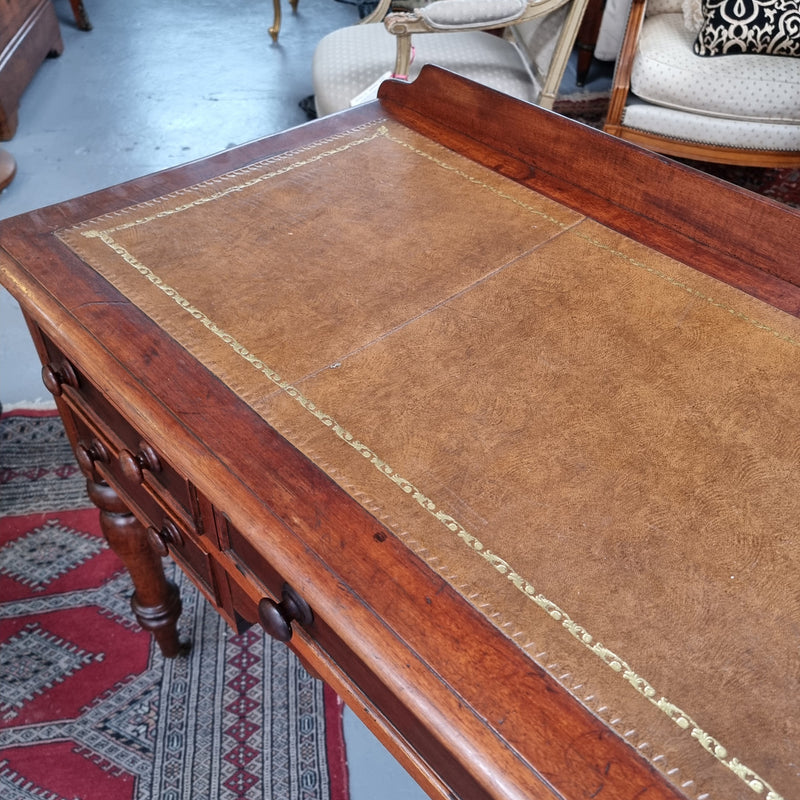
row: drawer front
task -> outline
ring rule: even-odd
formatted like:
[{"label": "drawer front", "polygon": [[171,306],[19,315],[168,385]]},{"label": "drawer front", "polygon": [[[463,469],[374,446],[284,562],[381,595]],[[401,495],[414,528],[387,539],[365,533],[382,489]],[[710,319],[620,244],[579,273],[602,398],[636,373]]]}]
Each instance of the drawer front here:
[{"label": "drawer front", "polygon": [[231,571],[243,576],[253,576],[266,590],[274,598],[280,598],[284,580],[272,566],[229,521],[224,515],[217,514],[217,522],[219,533],[219,538],[222,545],[224,555],[231,561]]},{"label": "drawer front", "polygon": [[43,378],[46,386],[54,395],[62,397],[81,418],[109,444],[115,458],[125,471],[127,483],[140,483],[157,498],[164,508],[185,520],[187,524],[198,517],[193,487],[161,454],[156,451],[106,398],[100,390],[44,336],[49,361],[43,369]]},{"label": "drawer front", "polygon": [[[317,639],[317,620],[304,598],[293,589],[265,557],[233,526],[225,515],[217,511],[215,515],[220,546],[219,559],[226,575],[233,605],[240,617],[250,623],[260,623],[267,633],[280,641],[287,642],[292,638],[292,625],[300,625],[310,637]],[[288,534],[276,520],[272,535],[278,537]]]},{"label": "drawer front", "polygon": [[168,515],[163,515],[159,521],[147,524],[148,538],[154,550],[163,557],[170,555],[215,606],[220,606],[220,599],[214,575],[211,555],[199,540]]},{"label": "drawer front", "polygon": [[[124,449],[120,450],[118,441],[104,430],[98,430],[85,414],[81,407],[74,407],[72,416],[77,434],[76,456],[82,470],[87,477],[93,474],[112,486],[122,495],[140,518],[145,518],[153,523],[166,514],[178,521],[182,528],[191,530],[196,536],[202,528],[199,516],[187,510],[183,503],[179,503],[161,488],[154,490],[151,482],[131,475],[125,464]],[[160,464],[164,465],[163,459],[159,459]]]},{"label": "drawer front", "polygon": [[127,507],[148,531],[148,537],[154,550],[162,556],[171,554],[190,575],[209,598],[216,603],[217,596],[209,552],[196,532],[198,526],[195,520],[184,513],[175,514],[169,504],[163,503],[163,497],[150,491],[148,485],[130,480],[121,466],[113,445],[100,433],[94,430],[81,414],[77,412],[71,416],[77,435],[76,455],[82,470],[89,478],[101,481],[111,486],[121,498]]}]

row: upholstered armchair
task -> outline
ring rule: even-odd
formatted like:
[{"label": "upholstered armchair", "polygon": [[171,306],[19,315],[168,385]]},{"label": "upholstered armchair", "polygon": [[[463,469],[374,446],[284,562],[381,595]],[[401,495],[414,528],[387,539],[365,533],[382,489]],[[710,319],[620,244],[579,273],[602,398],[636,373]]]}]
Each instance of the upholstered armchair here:
[{"label": "upholstered armchair", "polygon": [[381,0],[374,13],[358,24],[334,31],[320,41],[313,56],[312,71],[316,109],[319,117],[342,110],[367,98],[385,76],[413,80],[424,64],[433,63],[510,95],[552,108],[588,0],[438,0],[408,12],[386,13],[392,0]]},{"label": "upholstered armchair", "polygon": [[775,0],[633,0],[614,78],[605,131],[666,155],[713,162],[771,167],[800,165],[800,14],[795,3],[793,14],[782,21]]}]

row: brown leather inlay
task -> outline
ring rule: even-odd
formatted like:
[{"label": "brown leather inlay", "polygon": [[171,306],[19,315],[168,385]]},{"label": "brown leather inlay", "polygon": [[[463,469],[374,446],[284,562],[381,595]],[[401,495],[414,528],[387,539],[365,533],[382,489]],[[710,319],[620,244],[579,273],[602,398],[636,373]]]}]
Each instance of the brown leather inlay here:
[{"label": "brown leather inlay", "polygon": [[[386,121],[60,233],[62,239],[239,394],[243,399],[381,519],[595,713],[602,716],[690,796],[787,798],[800,793],[797,762],[800,597],[794,588],[800,568],[794,521],[800,516],[796,479],[800,442],[796,412],[800,321],[636,243]],[[522,707],[505,724],[525,724]]]}]

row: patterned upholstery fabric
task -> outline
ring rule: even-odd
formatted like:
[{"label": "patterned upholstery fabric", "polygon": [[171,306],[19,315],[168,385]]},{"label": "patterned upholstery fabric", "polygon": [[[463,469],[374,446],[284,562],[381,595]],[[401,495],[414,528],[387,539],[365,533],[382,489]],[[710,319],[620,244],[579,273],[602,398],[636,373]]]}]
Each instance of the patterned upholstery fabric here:
[{"label": "patterned upholstery fabric", "polygon": [[758,54],[800,57],[800,2],[796,0],[703,0],[704,21],[694,44],[694,53],[703,56],[738,54]]},{"label": "patterned upholstery fabric", "polygon": [[661,14],[682,12],[683,0],[648,0],[647,11],[647,16],[653,16]]},{"label": "patterned upholstery fabric", "polygon": [[[699,58],[692,50],[694,34],[686,29],[682,12],[647,16],[644,22],[631,78],[631,90],[638,97],[658,105],[707,116],[719,116],[742,120],[800,124],[800,59],[774,56],[743,55],[727,58]],[[631,121],[626,115],[626,124]]]},{"label": "patterned upholstery fabric", "polygon": [[[311,63],[317,114],[323,116],[349,107],[350,100],[393,67],[397,40],[379,23],[352,26],[336,30],[324,37],[317,46]],[[410,69],[409,79],[414,80],[424,63],[434,63],[502,92],[535,103],[541,88],[533,82],[520,53],[509,41],[482,31],[468,31],[451,33],[418,35],[413,38],[415,57]]]},{"label": "patterned upholstery fabric", "polygon": [[682,9],[684,16],[684,24],[686,28],[696,34],[702,26],[704,20],[702,0],[683,0]]},{"label": "patterned upholstery fabric", "polygon": [[524,22],[510,29],[511,34],[531,59],[539,75],[543,75],[547,72],[568,12],[568,6],[563,6],[547,16]]}]

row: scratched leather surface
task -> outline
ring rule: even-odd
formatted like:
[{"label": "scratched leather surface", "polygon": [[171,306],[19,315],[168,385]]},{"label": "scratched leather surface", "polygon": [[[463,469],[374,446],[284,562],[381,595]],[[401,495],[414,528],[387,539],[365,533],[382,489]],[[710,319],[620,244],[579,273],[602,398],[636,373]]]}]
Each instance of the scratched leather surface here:
[{"label": "scratched leather surface", "polygon": [[[690,797],[800,797],[800,654],[800,547],[798,543],[800,430],[797,419],[800,322],[437,147],[391,121],[352,132],[168,197],[61,232],[61,237],[379,518],[593,711],[607,721]],[[524,705],[508,714],[506,724],[525,724]]]}]

